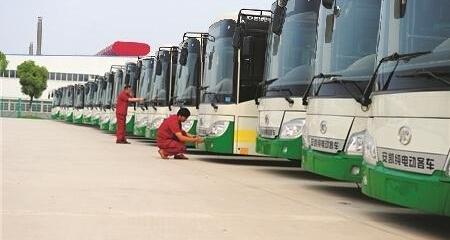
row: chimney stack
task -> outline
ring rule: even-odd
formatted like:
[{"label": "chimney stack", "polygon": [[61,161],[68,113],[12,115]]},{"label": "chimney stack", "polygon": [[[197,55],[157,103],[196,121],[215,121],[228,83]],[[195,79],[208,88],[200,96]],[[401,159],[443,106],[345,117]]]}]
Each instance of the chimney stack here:
[{"label": "chimney stack", "polygon": [[33,46],[33,42],[30,42],[29,49],[29,55],[33,55],[34,53]]},{"label": "chimney stack", "polygon": [[41,55],[42,41],[42,17],[38,17],[37,30],[37,44],[36,55]]}]

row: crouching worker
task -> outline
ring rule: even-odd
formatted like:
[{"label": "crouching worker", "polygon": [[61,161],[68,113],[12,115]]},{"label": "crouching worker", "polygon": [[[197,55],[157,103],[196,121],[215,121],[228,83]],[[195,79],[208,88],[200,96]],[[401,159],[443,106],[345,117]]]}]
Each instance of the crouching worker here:
[{"label": "crouching worker", "polygon": [[185,108],[180,108],[176,115],[172,115],[165,119],[159,128],[157,134],[157,145],[159,149],[158,151],[160,155],[163,159],[168,159],[169,156],[174,156],[175,159],[189,159],[183,154],[186,152],[186,148],[185,143],[190,142],[198,143],[203,142],[203,138],[189,134],[182,130],[182,122],[186,121],[190,115],[190,111]]}]

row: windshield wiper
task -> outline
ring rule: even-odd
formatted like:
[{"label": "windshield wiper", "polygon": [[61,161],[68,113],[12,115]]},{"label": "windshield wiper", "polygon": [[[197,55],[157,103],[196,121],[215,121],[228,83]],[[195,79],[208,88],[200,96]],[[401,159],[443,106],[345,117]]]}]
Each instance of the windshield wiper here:
[{"label": "windshield wiper", "polygon": [[292,105],[295,101],[290,97],[293,95],[292,91],[288,88],[281,88],[279,89],[269,89],[265,92],[288,92],[289,94],[289,96],[285,96],[284,98],[288,103]]},{"label": "windshield wiper", "polygon": [[[399,78],[415,77],[421,75],[427,75],[447,85],[450,85],[450,80],[446,79],[443,78],[437,75],[437,73],[423,69],[422,71],[418,71],[410,74],[400,75],[396,76]],[[450,74],[450,73],[443,73],[446,74],[448,77]]]},{"label": "windshield wiper", "polygon": [[[204,92],[204,95],[212,95],[216,101],[217,102],[219,102],[219,100],[217,96],[217,93],[215,92]],[[216,103],[212,102],[211,101],[211,106],[216,110],[218,109],[218,105]]]},{"label": "windshield wiper", "polygon": [[275,78],[265,81],[263,81],[258,84],[263,85],[264,85],[268,86],[275,82],[279,80],[279,78]]},{"label": "windshield wiper", "polygon": [[[319,78],[328,79],[326,78],[339,77],[343,75],[333,74],[325,74],[321,73],[319,74],[314,76],[311,80],[302,98],[302,104],[306,106],[307,104],[308,106],[308,101],[307,99],[312,86],[315,80]],[[318,90],[316,91],[318,92],[324,81],[321,83]]]},{"label": "windshield wiper", "polygon": [[204,90],[208,89],[210,87],[208,86],[200,86],[199,90],[203,91]]},{"label": "windshield wiper", "polygon": [[156,106],[158,102],[158,98],[154,98],[153,100],[150,100],[150,103],[152,107],[155,111],[157,110]]},{"label": "windshield wiper", "polygon": [[366,88],[362,97],[358,102],[362,105],[367,107],[367,106],[371,104],[370,94],[372,93],[375,82],[377,78],[378,74],[380,68],[383,63],[392,61],[396,61],[396,64],[393,69],[389,75],[387,80],[382,89],[386,89],[389,85],[392,78],[398,66],[400,61],[408,61],[414,58],[431,53],[431,51],[428,51],[424,52],[419,52],[403,54],[395,53],[392,54],[383,58],[379,61],[377,66]]}]

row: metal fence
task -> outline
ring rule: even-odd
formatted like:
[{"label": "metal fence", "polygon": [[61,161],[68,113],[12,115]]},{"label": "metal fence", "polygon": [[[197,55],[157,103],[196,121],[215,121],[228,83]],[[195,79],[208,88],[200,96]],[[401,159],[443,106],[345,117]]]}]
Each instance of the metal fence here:
[{"label": "metal fence", "polygon": [[14,99],[0,98],[0,117],[4,117],[29,118],[50,118],[51,114],[52,106],[52,101],[46,101],[36,100],[30,105],[29,100],[18,99]]}]

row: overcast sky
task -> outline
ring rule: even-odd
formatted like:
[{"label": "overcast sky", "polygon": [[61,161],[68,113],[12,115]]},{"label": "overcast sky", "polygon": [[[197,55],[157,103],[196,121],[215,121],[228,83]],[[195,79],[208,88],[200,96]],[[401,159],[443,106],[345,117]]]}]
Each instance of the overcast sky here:
[{"label": "overcast sky", "polygon": [[221,16],[230,14],[242,8],[256,8],[269,9],[273,0],[131,0],[121,1],[117,0],[1,0],[0,9],[0,51],[11,54],[27,54],[29,43],[33,42],[36,51],[36,39],[37,17],[43,16],[43,43],[42,54],[56,54],[70,55],[74,54],[91,55],[117,40],[128,40],[145,42],[151,45],[152,51],[159,46],[169,44],[178,44],[184,32],[189,31],[207,31],[210,24]]}]

